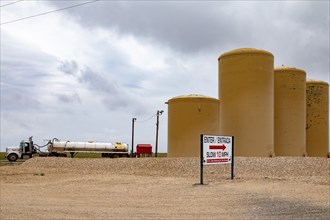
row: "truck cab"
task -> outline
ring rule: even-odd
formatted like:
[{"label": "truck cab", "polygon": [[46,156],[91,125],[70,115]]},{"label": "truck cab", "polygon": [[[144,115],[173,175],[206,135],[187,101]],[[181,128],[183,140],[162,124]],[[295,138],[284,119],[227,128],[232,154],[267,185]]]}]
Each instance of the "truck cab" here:
[{"label": "truck cab", "polygon": [[13,162],[20,158],[21,159],[23,159],[24,156],[27,155],[31,158],[32,158],[32,155],[36,152],[32,139],[30,136],[29,141],[21,141],[19,147],[7,147],[6,150],[6,157],[9,161]]}]

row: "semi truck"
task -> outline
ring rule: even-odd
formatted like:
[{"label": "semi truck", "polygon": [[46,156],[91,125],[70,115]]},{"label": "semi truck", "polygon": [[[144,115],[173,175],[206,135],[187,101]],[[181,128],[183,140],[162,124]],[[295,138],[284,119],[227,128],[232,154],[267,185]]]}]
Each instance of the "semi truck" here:
[{"label": "semi truck", "polygon": [[[62,141],[55,138],[53,140],[49,140],[46,145],[40,146],[34,143],[31,136],[28,141],[21,141],[19,147],[6,147],[6,158],[12,162],[18,159],[22,159],[27,156],[31,158],[34,156],[45,156],[66,157],[69,152],[72,158],[76,153],[100,153],[102,157],[108,157],[112,158],[123,157],[129,157],[128,144],[121,142],[116,142],[112,143],[108,142],[95,142],[91,141],[85,142],[80,142]],[[42,148],[46,148],[48,149],[44,152]]]}]

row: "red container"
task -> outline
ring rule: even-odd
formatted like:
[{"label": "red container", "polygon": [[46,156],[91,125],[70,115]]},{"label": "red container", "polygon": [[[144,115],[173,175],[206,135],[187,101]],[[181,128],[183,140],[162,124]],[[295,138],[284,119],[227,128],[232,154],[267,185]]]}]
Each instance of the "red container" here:
[{"label": "red container", "polygon": [[136,153],[137,157],[140,157],[142,153],[142,155],[147,155],[148,157],[150,156],[151,158],[152,154],[152,145],[150,144],[138,144],[136,147]]}]

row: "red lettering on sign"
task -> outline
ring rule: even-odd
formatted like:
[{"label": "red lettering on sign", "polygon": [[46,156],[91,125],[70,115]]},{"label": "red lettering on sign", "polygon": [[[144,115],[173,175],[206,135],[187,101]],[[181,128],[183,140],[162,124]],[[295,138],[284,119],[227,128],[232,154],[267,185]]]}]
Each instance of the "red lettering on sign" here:
[{"label": "red lettering on sign", "polygon": [[214,163],[225,162],[229,162],[229,159],[227,158],[223,158],[219,159],[207,159],[207,163]]}]

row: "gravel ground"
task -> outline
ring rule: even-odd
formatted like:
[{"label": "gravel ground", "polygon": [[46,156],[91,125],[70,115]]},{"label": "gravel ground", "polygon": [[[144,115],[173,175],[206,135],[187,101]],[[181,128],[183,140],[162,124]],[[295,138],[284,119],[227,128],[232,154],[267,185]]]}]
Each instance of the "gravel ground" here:
[{"label": "gravel ground", "polygon": [[[99,174],[111,173],[133,175],[156,176],[176,177],[199,178],[200,174],[200,163],[199,158],[142,158],[138,159],[126,158],[111,159],[107,158],[103,158],[97,159],[93,158],[89,159],[72,158],[39,158],[38,157],[27,161],[21,165],[22,169],[34,170],[52,169],[56,172],[61,173],[66,172],[89,173],[91,172]],[[309,182],[324,184],[329,184],[330,179],[330,159],[326,158],[308,157],[303,158],[299,157],[278,157],[274,158],[254,157],[236,157],[234,165],[234,172],[237,179],[257,179],[270,178],[298,182]],[[204,166],[205,178],[212,182],[220,180],[224,178],[229,178],[231,174],[230,165],[211,165]]]},{"label": "gravel ground", "polygon": [[199,158],[120,158],[116,159],[102,158],[85,159],[77,158],[41,158],[36,157],[28,160],[21,165],[0,167],[1,182],[1,212],[0,219],[330,219],[330,158],[297,157],[253,158],[239,157],[235,158],[235,179],[230,181],[230,165],[213,165],[204,167],[204,180],[207,184],[202,186],[198,184],[200,175]]}]

